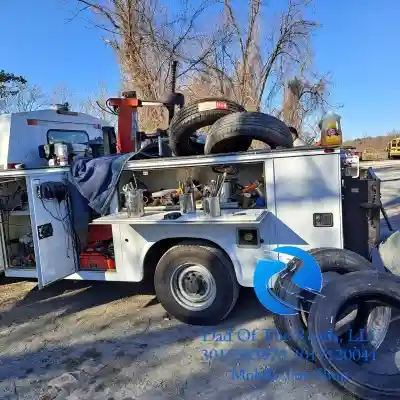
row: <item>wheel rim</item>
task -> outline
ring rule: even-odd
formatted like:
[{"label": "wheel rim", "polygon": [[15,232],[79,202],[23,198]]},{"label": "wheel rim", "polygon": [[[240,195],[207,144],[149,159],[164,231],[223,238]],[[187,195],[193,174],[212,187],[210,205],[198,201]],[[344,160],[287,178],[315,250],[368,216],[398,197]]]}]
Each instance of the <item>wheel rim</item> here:
[{"label": "wheel rim", "polygon": [[214,279],[210,272],[203,265],[186,263],[178,266],[172,275],[170,281],[170,290],[175,300],[183,307],[192,311],[201,311],[210,307],[216,297],[216,284]]},{"label": "wheel rim", "polygon": [[[384,340],[390,324],[391,320],[391,309],[381,306],[377,306],[371,310],[366,323],[366,329],[368,333],[371,337],[369,341],[372,346],[376,349],[380,347]],[[340,274],[332,271],[323,273],[323,286],[327,284],[329,280]],[[303,323],[307,329],[308,326],[308,312],[301,308],[300,313]],[[342,320],[348,319],[352,320],[351,315],[355,316],[358,310],[354,310]],[[343,331],[343,326],[346,327],[346,323],[344,323],[342,327],[338,329]]]}]

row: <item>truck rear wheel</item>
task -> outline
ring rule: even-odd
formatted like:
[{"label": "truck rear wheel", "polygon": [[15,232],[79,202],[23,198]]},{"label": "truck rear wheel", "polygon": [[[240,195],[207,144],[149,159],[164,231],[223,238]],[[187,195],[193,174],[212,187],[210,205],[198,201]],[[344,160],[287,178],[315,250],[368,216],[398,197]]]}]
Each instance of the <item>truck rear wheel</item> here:
[{"label": "truck rear wheel", "polygon": [[222,250],[208,245],[180,244],[169,249],[161,258],[157,265],[154,278],[156,295],[158,299],[168,313],[180,321],[194,325],[213,325],[224,319],[234,307],[239,294],[239,286],[231,262]]}]

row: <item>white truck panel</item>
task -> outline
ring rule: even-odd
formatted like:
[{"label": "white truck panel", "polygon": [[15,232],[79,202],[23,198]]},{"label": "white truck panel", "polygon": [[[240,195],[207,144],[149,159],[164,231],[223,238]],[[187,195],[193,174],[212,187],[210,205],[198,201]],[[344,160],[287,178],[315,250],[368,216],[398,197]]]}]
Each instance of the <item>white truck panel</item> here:
[{"label": "white truck panel", "polygon": [[[37,170],[14,171],[15,174],[27,174],[29,183],[29,199],[32,215],[32,220],[39,286],[42,287],[62,278],[119,281],[142,281],[144,260],[149,249],[160,240],[179,237],[204,239],[215,243],[225,250],[232,261],[238,281],[243,286],[253,286],[253,275],[255,266],[260,259],[278,257],[270,251],[281,245],[297,246],[306,249],[321,247],[332,247],[343,248],[341,212],[341,178],[339,153],[307,152],[272,153],[266,155],[254,154],[254,158],[263,157],[267,207],[267,215],[259,222],[249,220],[247,224],[239,223],[235,224],[223,222],[211,225],[207,223],[148,224],[128,222],[112,224],[116,268],[116,272],[106,271],[102,272],[76,271],[77,264],[73,257],[72,246],[68,248],[68,235],[62,223],[50,215],[36,195],[36,185],[41,182],[62,180],[67,169],[57,171],[51,168],[43,171]],[[258,248],[245,248],[237,246],[237,227],[258,228],[262,242]],[[333,213],[333,227],[313,227],[313,213]],[[50,221],[53,226],[54,232],[53,236],[39,241],[37,227]],[[237,162],[241,162],[240,158],[248,158],[250,154],[244,154],[233,158]],[[99,223],[106,223],[110,216],[95,220]],[[165,160],[171,164],[182,160]],[[118,206],[114,204],[112,211],[116,212]],[[57,210],[53,209],[52,214],[57,216]],[[46,207],[55,206],[52,201]],[[161,166],[153,162],[155,168]]]},{"label": "white truck panel", "polygon": [[[300,155],[296,157],[278,157],[265,161],[265,181],[267,192],[267,216],[258,224],[249,222],[247,227],[258,227],[263,242],[259,248],[242,248],[237,246],[237,226],[228,223],[210,224],[160,223],[149,224],[144,221],[135,223],[127,219],[123,224],[115,218],[113,226],[115,255],[118,275],[132,281],[140,281],[143,277],[143,264],[147,253],[152,246],[159,241],[173,237],[181,237],[205,239],[215,243],[225,250],[233,263],[238,281],[242,286],[253,286],[253,277],[255,265],[262,258],[276,258],[277,254],[270,251],[279,246],[293,246],[309,249],[319,247],[332,247],[343,248],[341,212],[341,189],[340,158],[338,153],[329,154]],[[313,213],[333,213],[333,227],[315,227],[313,223]],[[96,223],[106,223],[113,220],[111,216],[98,219]]]},{"label": "white truck panel", "polygon": [[[343,248],[342,221],[341,177],[340,158],[337,154],[312,155],[288,158],[274,158],[275,198],[276,215],[278,223],[278,244],[283,245],[293,245],[306,248],[327,247]],[[333,227],[313,227],[313,213],[333,213]],[[304,245],[298,242],[298,237],[305,241]]]}]

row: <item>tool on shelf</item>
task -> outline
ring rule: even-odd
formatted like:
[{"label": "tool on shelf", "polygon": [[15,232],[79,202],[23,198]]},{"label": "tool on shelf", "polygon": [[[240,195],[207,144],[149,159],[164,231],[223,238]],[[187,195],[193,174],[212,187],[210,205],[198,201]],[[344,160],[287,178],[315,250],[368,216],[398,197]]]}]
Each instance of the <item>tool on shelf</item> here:
[{"label": "tool on shelf", "polygon": [[203,196],[203,205],[204,213],[209,216],[213,218],[221,216],[221,201],[220,199],[223,189],[227,175],[226,171],[222,174],[218,174],[216,180],[211,180],[210,185],[204,187]]},{"label": "tool on shelf", "polygon": [[189,177],[187,177],[183,184],[183,189],[182,187],[183,195],[182,193],[179,197],[180,211],[182,214],[192,213],[196,213],[195,195],[195,191],[197,190],[194,184],[192,179]]},{"label": "tool on shelf", "polygon": [[204,188],[203,193],[203,197],[215,197],[220,196],[226,179],[227,173],[225,172],[221,175],[217,175],[217,176],[216,180],[211,180],[210,185],[206,185]]},{"label": "tool on shelf", "polygon": [[215,194],[219,197],[222,191],[223,186],[225,182],[227,174],[227,172],[225,171],[222,176],[222,179],[220,174],[217,179],[217,194]]}]

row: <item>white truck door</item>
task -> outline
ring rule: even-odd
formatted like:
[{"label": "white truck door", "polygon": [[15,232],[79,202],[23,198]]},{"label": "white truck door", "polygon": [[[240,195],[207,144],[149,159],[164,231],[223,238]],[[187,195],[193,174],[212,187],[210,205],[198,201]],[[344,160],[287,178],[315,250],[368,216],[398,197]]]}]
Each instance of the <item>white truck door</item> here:
[{"label": "white truck door", "polygon": [[38,276],[38,285],[40,289],[68,276],[74,273],[78,268],[78,261],[76,253],[74,249],[73,231],[71,224],[67,203],[65,200],[61,201],[54,199],[46,199],[38,196],[38,188],[44,183],[53,182],[64,183],[66,180],[66,173],[62,172],[58,173],[45,173],[37,177],[32,177],[27,180],[29,203],[31,204],[32,226],[36,257],[36,265]]}]

